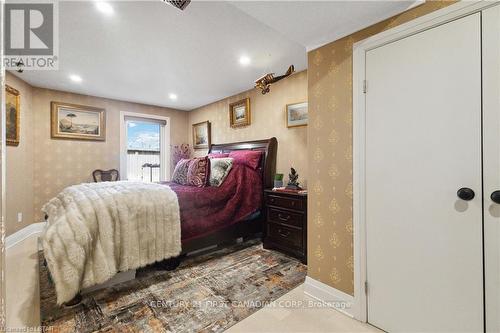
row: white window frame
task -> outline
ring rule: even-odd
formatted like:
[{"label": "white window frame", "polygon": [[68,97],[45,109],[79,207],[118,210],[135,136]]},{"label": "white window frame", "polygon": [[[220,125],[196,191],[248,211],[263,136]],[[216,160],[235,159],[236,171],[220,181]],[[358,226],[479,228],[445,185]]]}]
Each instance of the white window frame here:
[{"label": "white window frame", "polygon": [[127,180],[127,137],[126,118],[131,117],[156,120],[165,121],[167,125],[163,126],[160,126],[160,140],[164,139],[160,144],[160,181],[166,181],[170,180],[170,150],[171,140],[170,117],[161,116],[152,114],[136,113],[134,112],[120,111],[120,174],[122,175],[122,179]]}]

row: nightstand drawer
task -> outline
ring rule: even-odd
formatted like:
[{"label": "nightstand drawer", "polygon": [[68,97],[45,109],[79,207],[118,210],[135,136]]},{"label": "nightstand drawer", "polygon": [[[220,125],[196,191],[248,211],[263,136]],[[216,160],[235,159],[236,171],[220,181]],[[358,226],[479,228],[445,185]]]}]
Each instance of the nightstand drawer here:
[{"label": "nightstand drawer", "polygon": [[280,207],[294,209],[299,210],[303,209],[303,205],[301,200],[297,198],[282,196],[268,195],[267,201],[268,205],[278,206]]},{"label": "nightstand drawer", "polygon": [[296,226],[302,228],[303,226],[304,215],[299,213],[295,213],[288,211],[283,210],[276,208],[268,207],[268,217],[269,221],[279,223],[287,224]]},{"label": "nightstand drawer", "polygon": [[303,235],[302,230],[298,230],[293,228],[288,227],[272,223],[268,223],[268,236],[272,239],[276,240],[276,242],[286,245],[290,245],[292,246],[301,248],[303,245],[303,241],[302,239]]}]

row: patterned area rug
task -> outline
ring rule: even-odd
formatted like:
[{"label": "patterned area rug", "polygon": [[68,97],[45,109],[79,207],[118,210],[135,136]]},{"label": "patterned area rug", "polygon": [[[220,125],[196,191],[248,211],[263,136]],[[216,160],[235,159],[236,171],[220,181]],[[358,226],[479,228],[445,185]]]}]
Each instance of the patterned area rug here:
[{"label": "patterned area rug", "polygon": [[85,295],[82,303],[75,308],[68,309],[57,306],[54,288],[49,279],[47,270],[43,263],[43,252],[39,251],[40,263],[40,297],[42,325],[51,332],[221,332],[263,307],[268,302],[275,300],[303,282],[306,274],[306,267],[297,260],[280,253],[263,249],[259,241],[250,241],[184,260],[175,271],[161,271],[146,268],[138,271],[136,279]]}]

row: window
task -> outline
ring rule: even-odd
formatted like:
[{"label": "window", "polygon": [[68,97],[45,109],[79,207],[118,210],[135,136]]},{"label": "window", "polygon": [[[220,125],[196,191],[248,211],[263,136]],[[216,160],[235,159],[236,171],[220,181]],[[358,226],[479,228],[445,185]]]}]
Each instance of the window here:
[{"label": "window", "polygon": [[168,180],[170,171],[169,154],[170,141],[169,136],[169,119],[164,117],[122,112],[121,116],[121,172],[125,179],[133,181],[158,182],[159,181]]},{"label": "window", "polygon": [[160,124],[133,120],[126,120],[127,132],[127,180],[138,180],[155,182],[160,181]]}]

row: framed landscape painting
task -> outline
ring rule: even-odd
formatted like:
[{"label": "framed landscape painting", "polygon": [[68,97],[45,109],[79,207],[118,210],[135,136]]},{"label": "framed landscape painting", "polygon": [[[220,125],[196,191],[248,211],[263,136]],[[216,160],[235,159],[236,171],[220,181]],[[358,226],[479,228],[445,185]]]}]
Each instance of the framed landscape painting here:
[{"label": "framed landscape painting", "polygon": [[250,101],[249,97],[234,103],[231,103],[229,107],[230,119],[230,126],[234,128],[235,127],[247,126],[251,124]]},{"label": "framed landscape painting", "polygon": [[290,128],[292,127],[307,126],[308,120],[308,102],[302,102],[300,103],[290,104],[286,105],[286,115],[287,127]]},{"label": "framed landscape painting", "polygon": [[211,125],[209,121],[204,121],[206,122],[202,122],[195,124],[192,125],[193,139],[193,145],[194,149],[207,149],[210,147],[211,141]]},{"label": "framed landscape painting", "polygon": [[51,138],[84,140],[103,141],[105,140],[105,110],[100,108],[66,103],[55,102],[51,102]]},{"label": "framed landscape painting", "polygon": [[18,146],[20,138],[20,96],[19,91],[7,85],[6,86],[6,103],[5,107],[6,113],[6,144],[10,146]]}]

